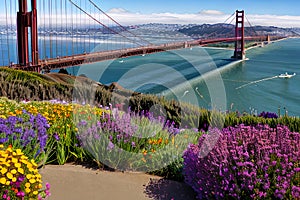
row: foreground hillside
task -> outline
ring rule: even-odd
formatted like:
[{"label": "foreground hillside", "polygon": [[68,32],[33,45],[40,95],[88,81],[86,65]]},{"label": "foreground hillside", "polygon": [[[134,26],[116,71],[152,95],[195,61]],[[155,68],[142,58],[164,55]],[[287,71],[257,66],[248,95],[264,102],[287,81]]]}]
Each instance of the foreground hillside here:
[{"label": "foreground hillside", "polygon": [[276,124],[283,124],[289,126],[292,131],[300,131],[300,122],[299,117],[280,116],[272,117],[273,115],[267,115],[260,117],[254,116],[247,113],[240,113],[236,111],[227,112],[227,114],[221,113],[217,111],[211,111],[188,104],[175,101],[170,101],[163,98],[152,95],[133,92],[125,89],[116,83],[106,86],[92,80],[86,77],[69,75],[60,73],[56,73],[40,74],[32,72],[26,72],[2,67],[0,70],[0,96],[13,100],[20,101],[41,101],[57,99],[61,101],[81,103],[95,105],[110,106],[117,107],[126,111],[129,107],[132,111],[150,111],[154,113],[158,116],[162,116],[182,127],[193,127],[206,130],[210,124],[212,126],[225,127],[239,124],[254,125],[260,123],[268,124],[274,127]]},{"label": "foreground hillside", "polygon": [[[77,77],[61,74],[50,74],[44,75],[0,68],[1,92],[0,104],[0,188],[0,196],[6,199],[45,199],[49,194],[50,186],[47,182],[43,188],[39,167],[49,163],[61,165],[72,162],[113,170],[126,171],[142,171],[185,182],[192,187],[199,199],[300,199],[300,133],[299,135],[300,123],[299,117],[279,116],[275,113],[264,112],[257,116],[232,111],[224,112],[202,109],[194,106],[147,95],[132,92],[124,89],[116,83],[109,86],[105,86],[84,77]],[[162,195],[153,193],[153,188],[161,187],[154,182],[154,186],[146,188],[146,193],[160,199]],[[59,181],[60,176],[52,182]],[[57,186],[54,190],[59,190]]]}]

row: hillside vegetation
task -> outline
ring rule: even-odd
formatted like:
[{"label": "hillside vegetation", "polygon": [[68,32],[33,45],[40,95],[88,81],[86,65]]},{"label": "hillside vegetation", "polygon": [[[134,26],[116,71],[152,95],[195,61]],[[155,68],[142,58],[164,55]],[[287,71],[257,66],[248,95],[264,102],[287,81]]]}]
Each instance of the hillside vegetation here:
[{"label": "hillside vegetation", "polygon": [[116,83],[106,86],[85,77],[80,77],[58,73],[40,74],[32,72],[27,72],[5,68],[0,68],[0,95],[9,99],[19,101],[42,101],[55,99],[70,102],[84,103],[86,104],[108,106],[112,105],[114,107],[122,105],[124,111],[130,108],[133,112],[150,111],[154,113],[158,116],[162,116],[173,122],[179,127],[190,127],[207,130],[208,126],[221,127],[233,126],[238,124],[255,125],[260,123],[269,124],[272,128],[280,124],[287,125],[291,131],[300,131],[300,122],[299,117],[280,116],[277,118],[259,117],[245,113],[240,113],[237,111],[232,111],[224,113],[212,110],[212,111],[185,103],[180,103],[174,100],[170,101],[163,98],[152,95],[133,92],[125,89]]}]

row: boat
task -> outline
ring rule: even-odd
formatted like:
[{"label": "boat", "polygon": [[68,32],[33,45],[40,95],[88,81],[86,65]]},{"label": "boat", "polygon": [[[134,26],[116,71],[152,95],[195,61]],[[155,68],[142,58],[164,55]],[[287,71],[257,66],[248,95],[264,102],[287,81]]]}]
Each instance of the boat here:
[{"label": "boat", "polygon": [[287,78],[285,79],[290,78],[296,75],[296,73],[290,74],[288,74],[287,72],[283,74],[281,74],[277,77],[282,78]]}]

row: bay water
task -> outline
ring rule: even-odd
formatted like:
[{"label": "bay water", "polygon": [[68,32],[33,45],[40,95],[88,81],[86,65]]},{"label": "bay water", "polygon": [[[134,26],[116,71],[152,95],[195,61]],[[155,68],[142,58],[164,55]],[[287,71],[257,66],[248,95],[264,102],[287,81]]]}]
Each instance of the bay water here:
[{"label": "bay water", "polygon": [[[262,47],[252,48],[246,52],[247,60],[239,62],[231,59],[234,50],[210,48],[196,47],[140,56],[136,56],[83,65],[79,67],[69,68],[69,72],[77,75],[84,74],[104,84],[109,84],[113,82],[118,82],[121,86],[138,92],[155,94],[170,99],[174,99],[191,103],[210,109],[228,110],[258,114],[263,111],[274,112],[278,114],[287,114],[291,116],[300,116],[300,58],[299,54],[300,50],[300,38],[291,38],[269,44]],[[286,72],[290,74],[296,73],[296,76],[289,79],[278,78],[278,75]]]},{"label": "bay water", "polygon": [[[104,84],[109,84],[113,82],[117,82],[125,88],[139,92],[155,94],[159,96],[163,96],[167,99],[174,99],[198,105],[201,107],[252,113],[257,114],[263,111],[286,113],[292,116],[300,116],[300,91],[299,87],[300,83],[300,38],[290,38],[259,47],[250,49],[246,53],[247,60],[238,62],[231,59],[234,50],[224,49],[196,47],[145,55],[122,58],[68,68],[69,73],[75,75],[79,75],[83,74],[91,78]],[[283,79],[278,77],[278,75],[286,72],[297,75],[289,79]],[[76,52],[81,53],[85,50],[79,46],[75,48]],[[16,60],[16,53],[10,53],[10,60]],[[45,57],[47,53],[42,51],[41,54]],[[53,55],[58,51],[53,50]],[[11,49],[15,48],[12,44]],[[69,54],[72,52],[63,52]]]}]

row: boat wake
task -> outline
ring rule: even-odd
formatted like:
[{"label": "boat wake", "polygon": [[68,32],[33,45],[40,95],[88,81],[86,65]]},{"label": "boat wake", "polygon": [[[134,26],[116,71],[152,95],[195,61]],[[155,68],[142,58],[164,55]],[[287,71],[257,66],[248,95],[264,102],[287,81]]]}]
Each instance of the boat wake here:
[{"label": "boat wake", "polygon": [[274,76],[272,77],[265,78],[258,80],[249,82],[249,83],[242,85],[234,89],[240,89],[247,86],[261,82],[274,79],[277,78],[279,78],[279,76]]}]

